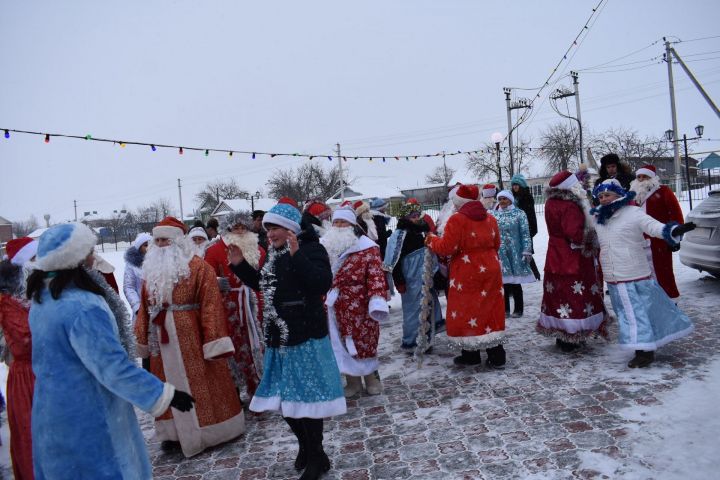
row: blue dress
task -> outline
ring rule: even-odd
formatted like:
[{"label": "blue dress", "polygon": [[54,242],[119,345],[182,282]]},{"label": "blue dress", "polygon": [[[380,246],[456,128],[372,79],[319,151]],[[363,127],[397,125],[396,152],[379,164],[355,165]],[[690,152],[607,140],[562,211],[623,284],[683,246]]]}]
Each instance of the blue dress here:
[{"label": "blue dress", "polygon": [[527,217],[523,210],[510,205],[508,209],[498,209],[489,211],[497,220],[501,238],[501,243],[498,255],[502,266],[503,284],[512,284],[531,283],[536,281],[530,267],[523,259],[523,252],[532,252],[532,244]]},{"label": "blue dress", "polygon": [[36,376],[32,415],[33,464],[36,480],[76,479],[151,479],[152,472],[144,440],[132,404],[149,413],[166,410],[173,392],[172,387],[167,388],[158,378],[138,367],[129,359],[118,338],[117,326],[103,296],[68,286],[55,301],[46,288],[41,295],[41,303],[33,302],[29,316],[32,339],[32,366]]}]

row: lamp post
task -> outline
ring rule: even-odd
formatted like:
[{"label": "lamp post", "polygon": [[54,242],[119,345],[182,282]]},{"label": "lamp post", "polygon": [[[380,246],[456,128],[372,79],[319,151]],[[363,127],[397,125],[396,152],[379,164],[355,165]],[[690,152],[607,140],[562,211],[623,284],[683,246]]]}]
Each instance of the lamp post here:
[{"label": "lamp post", "polygon": [[[689,170],[689,162],[687,142],[689,140],[696,140],[702,137],[704,130],[704,125],[697,125],[695,128],[696,137],[688,138],[686,134],[683,134],[682,142],[684,145],[685,167],[685,171],[689,203],[690,210],[694,209],[693,208]],[[674,139],[674,130],[670,129],[665,132],[666,140],[675,143],[681,141],[680,139]],[[680,174],[676,171],[676,175]]]},{"label": "lamp post", "polygon": [[257,198],[259,199],[261,195],[262,194],[258,191],[257,191],[251,196],[250,201],[251,199],[251,210],[253,211],[255,210],[254,205],[254,199]]},{"label": "lamp post", "polygon": [[496,132],[491,135],[491,142],[495,144],[496,150],[496,161],[498,176],[498,183],[500,190],[504,190],[503,184],[501,167],[500,160],[500,144],[503,140],[503,136],[500,132]]}]

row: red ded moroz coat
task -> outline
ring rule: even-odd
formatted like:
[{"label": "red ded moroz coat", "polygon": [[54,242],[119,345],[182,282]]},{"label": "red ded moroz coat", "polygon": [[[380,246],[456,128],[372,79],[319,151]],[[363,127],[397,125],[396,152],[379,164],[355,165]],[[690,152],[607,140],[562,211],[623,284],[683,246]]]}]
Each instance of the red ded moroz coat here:
[{"label": "red ded moroz coat", "polygon": [[[672,252],[666,241],[660,238],[649,238],[650,246],[652,254],[652,265],[657,281],[670,298],[675,299],[679,297],[679,293],[675,280],[672,261]],[[647,198],[641,207],[652,217],[662,223],[673,222],[683,224],[684,220],[682,211],[678,201],[673,192],[666,185],[660,185],[658,189]]]},{"label": "red ded moroz coat", "polygon": [[429,236],[428,247],[439,256],[450,256],[448,298],[446,317],[447,333],[449,341],[465,349],[474,350],[493,347],[503,342],[505,327],[504,296],[502,285],[502,273],[498,255],[500,244],[500,232],[495,218],[488,214],[480,202],[472,201],[464,205],[449,218],[442,237]]}]

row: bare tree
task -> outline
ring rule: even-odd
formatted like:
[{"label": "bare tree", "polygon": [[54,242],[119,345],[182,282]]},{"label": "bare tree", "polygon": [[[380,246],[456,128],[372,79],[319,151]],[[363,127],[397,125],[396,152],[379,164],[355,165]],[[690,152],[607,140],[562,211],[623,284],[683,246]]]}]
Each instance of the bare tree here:
[{"label": "bare tree", "polygon": [[[312,198],[329,198],[340,189],[340,170],[336,167],[326,170],[317,163],[311,162],[301,165],[296,169],[276,170],[267,182],[268,192],[271,197],[277,198],[287,196],[298,201],[305,201]],[[346,184],[350,182],[348,171],[344,168],[343,175]]]},{"label": "bare tree", "polygon": [[430,174],[426,175],[425,180],[427,183],[436,184],[443,184],[447,186],[456,172],[456,169],[442,165],[434,168]]},{"label": "bare tree", "polygon": [[[511,176],[510,161],[510,157],[507,148],[501,149],[499,161],[498,154],[495,144],[487,143],[483,147],[480,153],[469,155],[465,164],[467,171],[472,172],[479,181],[488,181],[495,182],[499,179],[501,174],[504,180],[508,180]],[[522,139],[519,145],[513,147],[513,151],[514,173],[521,173],[526,172],[532,160],[532,153],[530,149],[530,139]]]},{"label": "bare tree", "polygon": [[212,212],[221,200],[245,198],[249,198],[249,193],[238,185],[234,179],[230,179],[223,181],[214,181],[205,185],[202,190],[195,195],[195,200],[199,204],[201,212]]},{"label": "bare tree", "polygon": [[561,170],[576,169],[579,165],[579,137],[577,129],[570,126],[564,123],[556,123],[547,128],[541,135],[540,152],[540,157],[544,159],[546,173],[551,174],[555,173]]},{"label": "bare tree", "polygon": [[34,215],[30,215],[30,216],[26,221],[13,222],[12,227],[13,232],[17,238],[24,237],[38,228],[39,226],[37,219]]},{"label": "bare tree", "polygon": [[620,127],[609,129],[597,135],[592,135],[590,143],[594,155],[599,158],[609,153],[615,153],[634,170],[647,163],[651,164],[659,157],[668,156],[672,146],[659,137],[641,136],[637,131],[631,128]]}]

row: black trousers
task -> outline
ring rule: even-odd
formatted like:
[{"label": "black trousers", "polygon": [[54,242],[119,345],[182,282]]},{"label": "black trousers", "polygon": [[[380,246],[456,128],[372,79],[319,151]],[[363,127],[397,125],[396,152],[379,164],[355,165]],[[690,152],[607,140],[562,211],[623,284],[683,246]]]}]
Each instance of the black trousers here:
[{"label": "black trousers", "polygon": [[514,313],[522,314],[524,308],[523,297],[523,293],[521,284],[503,284],[504,294],[505,307],[505,311],[509,313],[510,311],[510,298],[512,297],[514,305]]}]

